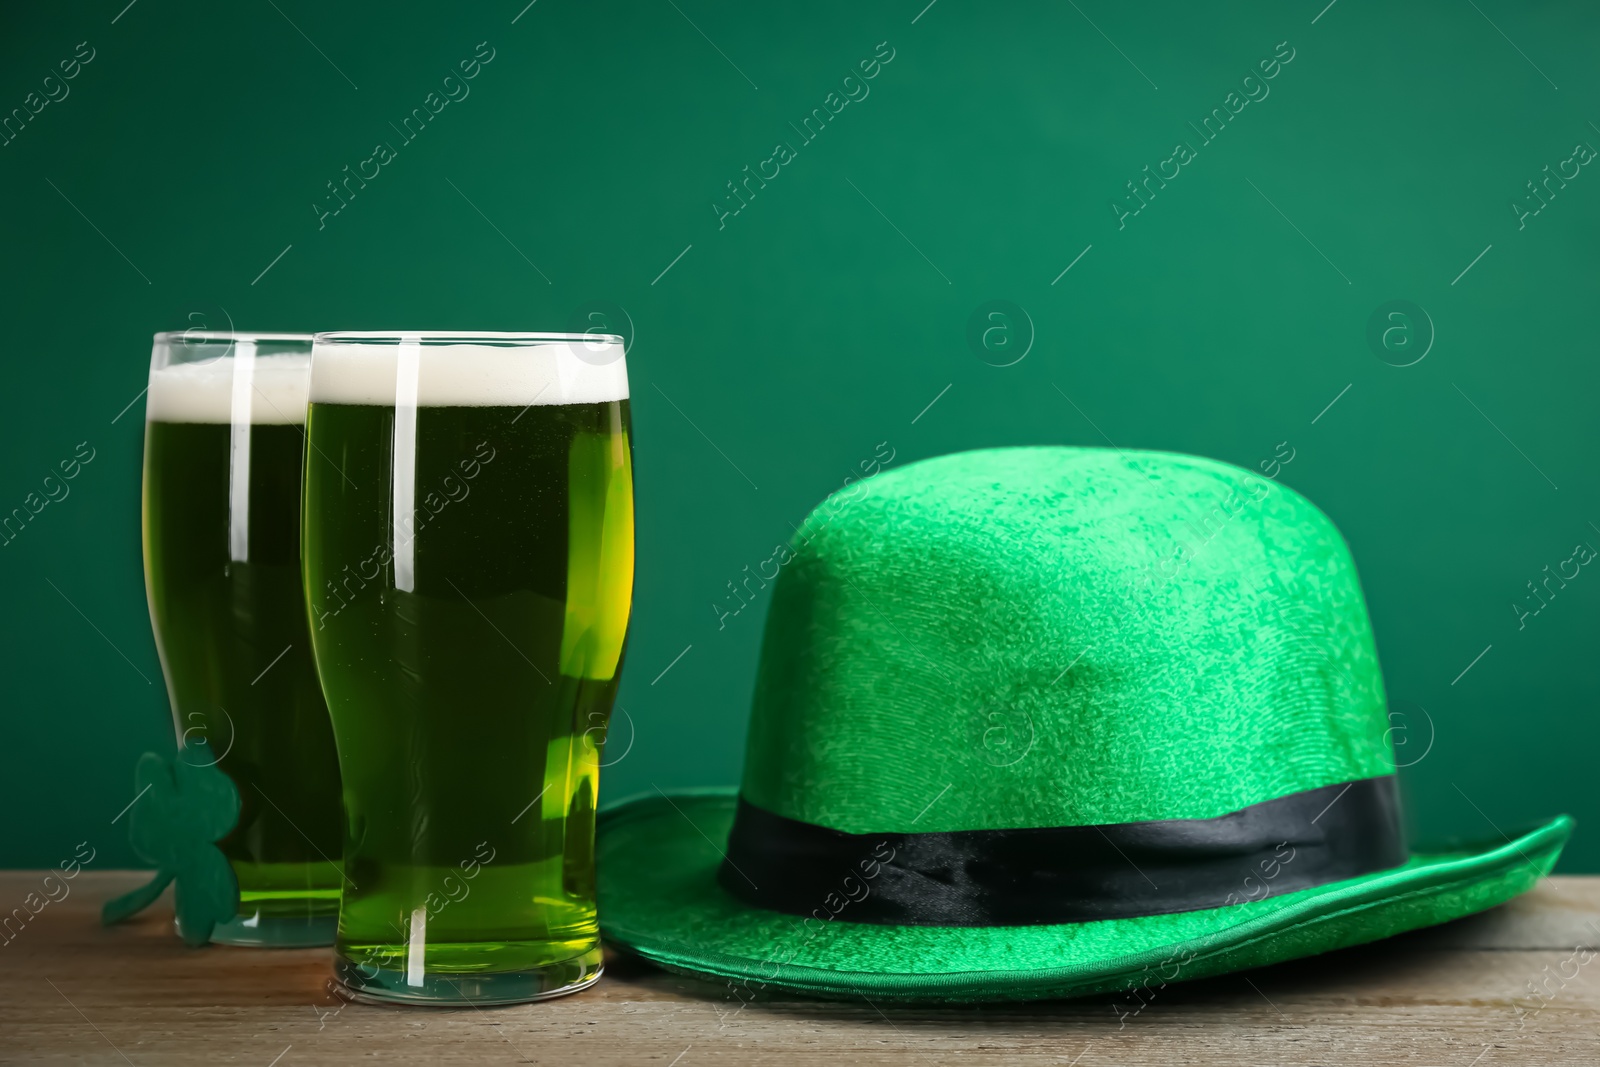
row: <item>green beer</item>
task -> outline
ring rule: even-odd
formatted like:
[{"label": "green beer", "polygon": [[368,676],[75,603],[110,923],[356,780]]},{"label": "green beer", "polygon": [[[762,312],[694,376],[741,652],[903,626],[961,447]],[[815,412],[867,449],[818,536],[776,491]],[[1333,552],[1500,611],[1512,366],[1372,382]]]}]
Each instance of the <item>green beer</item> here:
[{"label": "green beer", "polygon": [[179,759],[219,766],[237,785],[242,808],[236,828],[219,843],[240,882],[240,910],[233,922],[218,926],[212,940],[235,944],[308,945],[331,943],[339,901],[340,797],[337,760],[328,714],[314,670],[300,570],[298,534],[305,402],[309,378],[309,336],[158,334],[148,392],[143,478],[143,545],[148,601],[181,749]]},{"label": "green beer", "polygon": [[623,654],[633,577],[633,513],[628,396],[620,343],[525,335],[414,336],[318,335],[313,365],[303,519],[304,572],[318,670],[332,715],[344,784],[346,884],[337,940],[337,974],[351,991],[380,999],[495,1002],[527,1000],[582,988],[600,973],[592,849],[599,763]]}]

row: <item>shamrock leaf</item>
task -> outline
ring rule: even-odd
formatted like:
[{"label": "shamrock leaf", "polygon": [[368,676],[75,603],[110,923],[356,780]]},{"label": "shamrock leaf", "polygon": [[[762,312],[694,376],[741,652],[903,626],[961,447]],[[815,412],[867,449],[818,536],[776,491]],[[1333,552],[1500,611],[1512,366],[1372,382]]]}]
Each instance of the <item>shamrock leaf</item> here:
[{"label": "shamrock leaf", "polygon": [[184,761],[180,755],[168,757],[146,752],[137,764],[135,784],[140,798],[130,810],[130,843],[141,858],[157,866],[156,877],[148,884],[103,905],[102,922],[107,925],[122,921],[153,903],[168,884],[176,880],[175,901],[179,929],[186,943],[196,947],[207,943],[216,924],[233,919],[238,909],[238,885],[230,864],[214,844],[233,830],[240,812],[240,798],[232,779],[212,765],[198,766]]}]

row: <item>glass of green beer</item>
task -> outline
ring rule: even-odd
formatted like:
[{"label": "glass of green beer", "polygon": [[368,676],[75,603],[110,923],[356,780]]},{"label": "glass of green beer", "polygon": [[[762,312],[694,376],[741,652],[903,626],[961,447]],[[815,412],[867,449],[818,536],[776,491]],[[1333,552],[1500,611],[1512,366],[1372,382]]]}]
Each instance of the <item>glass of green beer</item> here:
[{"label": "glass of green beer", "polygon": [[219,843],[239,882],[240,908],[233,921],[217,925],[212,940],[235,945],[303,946],[333,943],[340,895],[340,794],[337,759],[328,713],[314,669],[300,564],[299,521],[311,336],[190,331],[155,335],[147,398],[142,507],[144,561],[148,602],[180,745],[179,759],[220,768],[237,786],[242,807],[235,829]]},{"label": "glass of green beer", "polygon": [[622,339],[607,335],[487,333],[318,333],[312,363],[302,547],[316,664],[331,712],[344,786],[346,884],[336,945],[336,976],[354,996],[387,1001],[514,1003],[577,991],[600,976],[593,843],[599,765],[623,654],[631,603],[634,550],[629,395]]}]

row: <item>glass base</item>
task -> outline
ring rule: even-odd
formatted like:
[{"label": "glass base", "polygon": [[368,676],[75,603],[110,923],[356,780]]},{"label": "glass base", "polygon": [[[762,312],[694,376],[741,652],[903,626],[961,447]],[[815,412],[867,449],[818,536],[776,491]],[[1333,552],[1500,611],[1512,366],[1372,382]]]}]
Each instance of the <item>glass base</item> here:
[{"label": "glass base", "polygon": [[405,972],[357,964],[337,954],[334,967],[336,980],[345,992],[354,999],[367,1002],[443,1006],[470,1004],[484,1006],[516,1004],[548,999],[577,992],[593,984],[603,972],[602,953],[598,943],[593,949],[567,960],[524,971],[504,972],[461,972],[435,971],[411,977]]},{"label": "glass base", "polygon": [[215,925],[210,940],[216,944],[247,947],[286,948],[324,947],[334,945],[337,931],[337,914],[269,917],[258,913],[248,917],[235,917],[232,921]]}]

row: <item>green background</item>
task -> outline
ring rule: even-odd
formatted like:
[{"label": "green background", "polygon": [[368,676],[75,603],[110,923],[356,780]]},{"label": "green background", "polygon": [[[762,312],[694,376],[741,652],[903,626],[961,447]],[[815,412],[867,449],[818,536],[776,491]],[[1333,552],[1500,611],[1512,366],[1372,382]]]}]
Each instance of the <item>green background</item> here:
[{"label": "green background", "polygon": [[[1600,546],[1594,391],[1600,174],[1588,166],[1520,226],[1509,204],[1581,142],[1600,144],[1595,50],[1600,11],[1574,3],[1248,3],[1213,11],[1185,4],[902,2],[763,5],[664,0],[633,3],[349,4],[111,0],[9,10],[0,39],[0,109],[16,108],[84,40],[95,59],[0,152],[6,350],[0,508],[16,507],[84,440],[96,457],[0,554],[4,664],[0,863],[54,865],[87,838],[104,866],[133,863],[122,821],[137,754],[173,741],[142,589],[138,513],[142,404],[151,332],[201,324],[256,329],[563,329],[591,301],[624,308],[631,320],[639,543],[635,622],[605,782],[607,796],[736,780],[766,595],[719,624],[718,605],[816,503],[887,441],[894,467],[962,448],[1028,442],[1200,452],[1254,469],[1285,441],[1295,457],[1278,475],[1333,516],[1350,541],[1369,598],[1418,833],[1492,835],[1554,812],[1595,815],[1595,620],[1600,584],[1587,567],[1521,628],[1512,605],[1584,540]],[[342,212],[319,223],[314,205],[484,40],[495,58]],[[1422,306],[1436,336],[1421,362],[1398,368],[1368,341],[1368,319],[1393,299]],[[991,299],[1025,309],[1033,344],[1014,366],[968,343],[968,320]],[[1295,57],[1210,145],[1190,130],[1284,40]],[[895,57],[810,145],[791,130],[885,40]],[[1120,229],[1109,204],[1182,138],[1199,156]],[[785,140],[798,156],[721,228],[712,204]],[[1600,870],[1600,838],[1579,830],[1565,869]],[[1016,316],[991,342],[1023,347],[1029,327]]]}]

